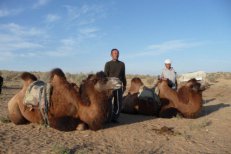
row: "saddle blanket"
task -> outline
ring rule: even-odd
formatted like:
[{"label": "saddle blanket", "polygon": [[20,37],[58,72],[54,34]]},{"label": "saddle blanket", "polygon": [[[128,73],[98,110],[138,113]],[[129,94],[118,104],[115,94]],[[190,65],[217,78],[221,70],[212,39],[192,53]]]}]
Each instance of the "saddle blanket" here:
[{"label": "saddle blanket", "polygon": [[149,98],[150,98],[156,102],[160,105],[161,103],[158,95],[159,93],[158,89],[156,87],[154,90],[146,87],[144,86],[139,89],[139,93],[138,95],[139,99],[143,99],[145,100]]},{"label": "saddle blanket", "polygon": [[35,81],[29,85],[28,90],[27,88],[26,93],[24,98],[24,102],[23,102],[25,106],[29,107],[30,109],[31,110],[36,107],[39,107],[43,109],[45,108],[46,104],[48,104],[47,108],[49,106],[51,91],[51,85],[48,83],[43,82],[45,81],[37,80],[39,81]]}]

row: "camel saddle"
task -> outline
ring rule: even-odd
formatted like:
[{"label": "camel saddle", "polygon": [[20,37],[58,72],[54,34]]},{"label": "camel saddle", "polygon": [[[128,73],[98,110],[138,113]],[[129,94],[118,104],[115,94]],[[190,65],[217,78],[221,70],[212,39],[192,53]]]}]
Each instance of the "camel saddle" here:
[{"label": "camel saddle", "polygon": [[26,93],[24,99],[24,105],[30,108],[40,107],[41,108],[45,108],[46,103],[50,102],[51,86],[49,83],[46,83],[42,81],[38,80],[39,81],[34,81],[34,82],[30,84],[26,91]]},{"label": "camel saddle", "polygon": [[139,89],[139,93],[138,95],[139,99],[144,99],[142,100],[151,99],[154,101],[158,103],[159,106],[161,104],[158,94],[159,94],[158,89],[154,89],[156,90],[154,92],[153,89],[148,88],[144,86],[143,86]]}]

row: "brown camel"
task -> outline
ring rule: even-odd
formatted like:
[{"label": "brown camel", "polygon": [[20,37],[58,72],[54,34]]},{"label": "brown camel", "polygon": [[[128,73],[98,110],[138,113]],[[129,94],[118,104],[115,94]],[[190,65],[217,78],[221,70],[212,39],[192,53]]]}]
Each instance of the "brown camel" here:
[{"label": "brown camel", "polygon": [[[95,130],[102,128],[109,115],[111,111],[110,107],[110,103],[108,101],[112,96],[112,91],[121,87],[121,82],[116,78],[106,78],[103,72],[98,73],[94,75],[89,75],[87,79],[83,81],[79,89],[75,84],[73,84],[68,82],[65,75],[61,69],[57,68],[52,70],[50,74],[50,83],[52,88],[51,92],[50,101],[50,106],[48,110],[48,116],[49,126],[55,128],[59,130],[71,130],[78,129],[79,124],[83,124],[87,125],[90,129]],[[24,124],[28,122],[37,123],[41,124],[44,123],[44,119],[43,115],[40,111],[39,107],[30,109],[23,104],[24,99],[26,91],[30,84],[38,79],[32,74],[25,71],[21,76],[24,82],[22,89],[8,102],[9,117],[12,122],[16,124]]]},{"label": "brown camel", "polygon": [[205,90],[203,86],[198,82],[194,79],[189,80],[189,81],[179,88],[178,92],[173,90],[168,86],[168,80],[159,80],[156,85],[158,87],[159,91],[159,98],[161,103],[160,105],[162,106],[159,106],[158,101],[149,99],[147,102],[148,98],[146,95],[146,101],[145,99],[141,99],[139,95],[140,93],[140,89],[143,89],[143,84],[140,78],[133,78],[131,81],[131,87],[130,87],[128,95],[124,97],[123,101],[122,112],[136,114],[138,113],[143,114],[150,115],[154,115],[158,114],[161,117],[172,117],[179,113],[183,115],[183,117],[188,118],[192,118],[196,117],[197,113],[201,110],[202,106],[202,91]]},{"label": "brown camel", "polygon": [[163,117],[170,117],[174,116],[178,113],[182,114],[183,117],[188,118],[195,118],[200,111],[201,111],[202,105],[202,93],[205,89],[205,87],[200,84],[196,79],[192,79],[188,81],[183,85],[176,91],[172,90],[168,85],[168,81],[166,80],[159,80],[157,84],[157,86],[159,90],[159,96],[162,103],[162,106],[160,112],[160,116]]},{"label": "brown camel", "polygon": [[136,77],[131,80],[131,85],[129,90],[128,95],[123,97],[122,108],[122,112],[125,113],[135,114],[154,115],[158,115],[159,107],[160,107],[159,100],[153,90],[146,87],[144,85],[140,78],[139,78]]}]

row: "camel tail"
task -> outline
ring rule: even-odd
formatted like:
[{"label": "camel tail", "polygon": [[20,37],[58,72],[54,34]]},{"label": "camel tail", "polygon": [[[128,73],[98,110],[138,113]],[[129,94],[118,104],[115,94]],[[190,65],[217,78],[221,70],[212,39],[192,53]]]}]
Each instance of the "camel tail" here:
[{"label": "camel tail", "polygon": [[50,73],[50,80],[52,80],[54,76],[55,75],[56,75],[62,78],[66,79],[66,77],[63,71],[59,68],[57,68],[53,69]]},{"label": "camel tail", "polygon": [[23,74],[22,72],[21,79],[25,81],[26,81],[30,79],[31,80],[36,81],[37,79],[38,78],[34,75],[28,72],[24,72]]}]

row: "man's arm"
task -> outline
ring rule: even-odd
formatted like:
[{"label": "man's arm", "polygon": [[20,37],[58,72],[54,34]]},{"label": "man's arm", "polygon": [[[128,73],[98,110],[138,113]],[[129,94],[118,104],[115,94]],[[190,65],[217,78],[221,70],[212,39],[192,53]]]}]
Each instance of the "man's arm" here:
[{"label": "man's arm", "polygon": [[124,62],[123,64],[122,74],[123,79],[122,83],[123,81],[123,87],[124,85],[123,89],[125,92],[127,83],[126,79],[125,66]]},{"label": "man's arm", "polygon": [[108,77],[109,75],[109,64],[108,61],[105,65],[104,70],[105,75]]},{"label": "man's arm", "polygon": [[164,68],[161,73],[160,78],[164,78]]}]

